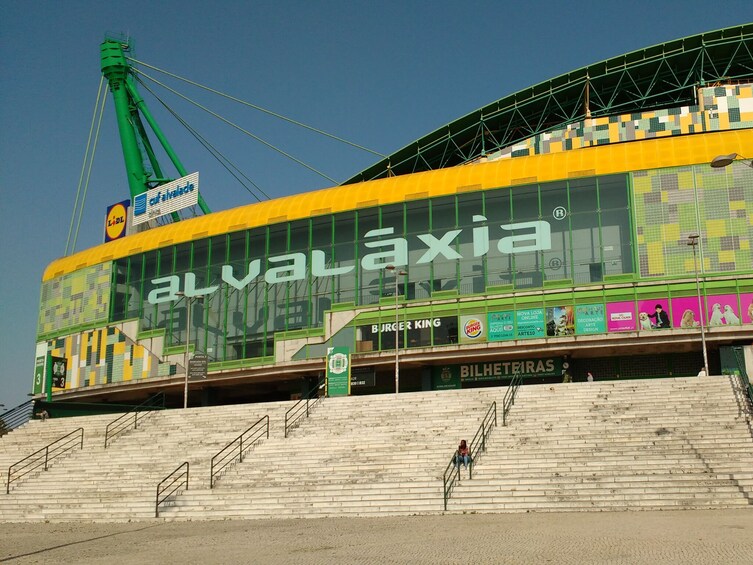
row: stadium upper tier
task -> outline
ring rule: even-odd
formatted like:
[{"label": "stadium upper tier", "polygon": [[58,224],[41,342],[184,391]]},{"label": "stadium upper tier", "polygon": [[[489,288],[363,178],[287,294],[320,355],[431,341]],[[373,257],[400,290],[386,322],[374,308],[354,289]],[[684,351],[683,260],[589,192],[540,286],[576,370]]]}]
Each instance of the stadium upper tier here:
[{"label": "stadium upper tier", "polygon": [[362,183],[357,186],[340,186],[243,206],[167,225],[93,247],[54,261],[45,269],[44,282],[82,268],[167,246],[241,230],[320,215],[476,190],[495,188],[581,176],[592,176],[708,162],[715,156],[727,152],[730,147],[753,147],[753,129],[709,133],[696,136],[677,136],[644,140],[640,143],[607,144],[583,150],[544,154],[522,159],[505,159],[464,167],[458,167]]},{"label": "stadium upper tier", "polygon": [[588,118],[643,112],[647,110],[688,106],[696,103],[696,88],[722,83],[728,84],[753,77],[753,24],[745,24],[691,36],[645,48],[596,63],[564,74],[511,94],[447,124],[411,143],[344,182],[348,184],[429,170],[445,168],[470,162],[534,136]]}]

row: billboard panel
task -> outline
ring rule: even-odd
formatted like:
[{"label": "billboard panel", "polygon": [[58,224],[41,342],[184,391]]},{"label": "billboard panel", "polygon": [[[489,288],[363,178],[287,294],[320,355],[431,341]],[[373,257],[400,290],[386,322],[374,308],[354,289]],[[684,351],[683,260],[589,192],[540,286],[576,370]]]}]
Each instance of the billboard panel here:
[{"label": "billboard panel", "polygon": [[199,173],[196,172],[160,186],[135,196],[133,200],[133,218],[132,225],[138,225],[152,219],[192,206],[198,204],[199,186]]}]

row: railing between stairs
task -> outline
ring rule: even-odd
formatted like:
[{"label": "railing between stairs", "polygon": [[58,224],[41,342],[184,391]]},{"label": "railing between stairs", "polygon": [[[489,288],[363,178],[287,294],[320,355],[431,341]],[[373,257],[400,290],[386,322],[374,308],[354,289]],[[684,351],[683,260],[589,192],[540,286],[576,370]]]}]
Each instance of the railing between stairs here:
[{"label": "railing between stairs", "polygon": [[222,449],[211,459],[210,470],[210,489],[213,488],[216,481],[220,473],[229,465],[236,461],[243,462],[243,453],[261,441],[264,437],[269,438],[269,416],[265,415]]},{"label": "railing between stairs", "polygon": [[[481,454],[486,451],[487,440],[493,428],[497,426],[497,406],[495,400],[486,413],[469,447],[470,462],[469,467],[469,479],[472,479],[474,466]],[[456,484],[460,479],[459,465],[456,464],[455,454],[453,454],[445,470],[443,477],[443,494],[444,508],[446,512],[448,501]],[[515,402],[516,395],[522,381],[522,377],[519,373],[514,375],[504,395],[502,405],[502,414],[503,426],[506,426],[507,416]]]},{"label": "railing between stairs", "polygon": [[159,518],[159,505],[172,495],[176,491],[185,484],[185,490],[188,490],[189,478],[189,462],[187,461],[180,465],[157,485],[155,504],[155,518]]},{"label": "railing between stairs", "polygon": [[144,411],[150,413],[154,410],[163,410],[165,407],[165,396],[163,392],[160,392],[147,399],[147,400],[118,417],[107,425],[104,442],[104,447],[107,448],[108,444],[116,437],[132,428],[136,430],[139,420],[145,417]]},{"label": "railing between stairs", "polygon": [[[470,463],[469,470],[469,477],[472,478],[472,474],[473,466],[481,452],[485,450],[486,446],[486,441],[491,431],[497,424],[497,404],[494,400],[486,413],[469,447]],[[444,509],[446,512],[448,502],[455,485],[460,479],[460,467],[456,461],[457,452],[455,452],[451,458],[443,474]]]},{"label": "railing between stairs", "polygon": [[11,465],[8,470],[6,490],[6,494],[10,494],[10,489],[11,483],[18,480],[42,466],[43,466],[45,471],[48,470],[50,462],[77,447],[83,448],[84,434],[84,428],[79,428],[61,437],[23,459]]},{"label": "railing between stairs", "polygon": [[30,400],[20,405],[15,407],[0,415],[0,437],[19,427],[27,422],[31,419],[33,410],[33,401]]},{"label": "railing between stairs", "polygon": [[740,370],[740,378],[744,391],[746,394],[753,410],[753,386],[751,383],[745,368],[746,366],[744,356],[741,348],[734,347],[733,350],[738,363],[737,364]]},{"label": "railing between stairs", "polygon": [[303,418],[309,416],[310,412],[317,403],[321,401],[319,394],[319,390],[325,381],[322,379],[287,411],[285,415],[285,420],[284,437],[287,438],[290,430],[298,426]]}]

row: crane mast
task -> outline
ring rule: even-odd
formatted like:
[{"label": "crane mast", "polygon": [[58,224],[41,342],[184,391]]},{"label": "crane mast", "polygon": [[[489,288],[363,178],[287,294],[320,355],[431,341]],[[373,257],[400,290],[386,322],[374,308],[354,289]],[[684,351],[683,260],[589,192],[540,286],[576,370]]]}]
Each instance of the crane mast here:
[{"label": "crane mast", "polygon": [[[142,121],[142,115],[180,176],[188,175],[187,171],[158,125],[138,91],[132,69],[124,52],[129,50],[128,44],[118,40],[106,39],[101,45],[101,70],[108,83],[113,98],[131,199],[148,190],[175,179],[165,178]],[[198,204],[204,215],[211,212],[201,194],[198,195]],[[173,222],[180,219],[177,212],[172,212]],[[150,170],[145,167],[144,153],[149,162]]]}]

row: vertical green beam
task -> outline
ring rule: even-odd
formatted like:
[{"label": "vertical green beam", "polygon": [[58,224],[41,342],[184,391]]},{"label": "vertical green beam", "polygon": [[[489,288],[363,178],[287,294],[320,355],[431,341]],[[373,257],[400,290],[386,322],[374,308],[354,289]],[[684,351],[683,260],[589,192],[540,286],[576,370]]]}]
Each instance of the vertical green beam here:
[{"label": "vertical green beam", "polygon": [[[141,113],[147,121],[158,139],[163,148],[181,176],[186,176],[188,172],[173,149],[171,145],[150,112],[145,102],[137,90],[132,77],[129,75],[126,79],[125,86],[135,106]],[[198,198],[198,202],[201,209],[206,214],[211,212],[200,192]]]},{"label": "vertical green beam", "polygon": [[101,70],[108,82],[113,97],[121,143],[125,162],[130,194],[132,198],[146,190],[146,176],[135,132],[131,122],[129,97],[126,87],[126,80],[129,66],[123,53],[121,44],[117,41],[107,40],[101,44]]}]

